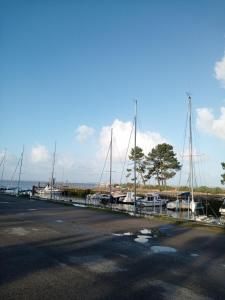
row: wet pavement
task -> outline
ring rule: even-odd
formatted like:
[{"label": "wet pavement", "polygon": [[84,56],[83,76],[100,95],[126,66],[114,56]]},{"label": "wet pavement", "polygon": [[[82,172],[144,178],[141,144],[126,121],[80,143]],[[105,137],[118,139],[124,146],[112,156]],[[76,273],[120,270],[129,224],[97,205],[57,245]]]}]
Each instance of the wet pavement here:
[{"label": "wet pavement", "polygon": [[175,225],[155,218],[144,219],[107,211],[62,205],[39,200],[20,198],[4,195],[0,195],[0,259],[1,263],[0,276],[0,299],[126,299],[225,299],[225,235],[223,231],[218,229]]}]

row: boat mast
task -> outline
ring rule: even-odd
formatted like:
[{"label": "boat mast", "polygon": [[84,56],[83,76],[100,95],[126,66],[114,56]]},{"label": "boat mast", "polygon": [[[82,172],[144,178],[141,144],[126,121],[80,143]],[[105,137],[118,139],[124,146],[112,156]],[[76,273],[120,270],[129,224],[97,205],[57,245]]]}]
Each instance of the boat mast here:
[{"label": "boat mast", "polygon": [[134,125],[134,209],[136,209],[136,136],[137,120],[137,100],[135,100],[135,108]]},{"label": "boat mast", "polygon": [[55,140],[54,149],[53,160],[52,167],[51,182],[51,200],[52,198],[52,193],[54,181],[54,172],[55,164],[56,150],[56,142]]},{"label": "boat mast", "polygon": [[191,97],[189,94],[188,98],[189,114],[189,165],[190,179],[190,183],[191,199],[191,203],[195,202],[194,201],[193,183],[193,154],[192,137],[192,108]]},{"label": "boat mast", "polygon": [[19,175],[17,187],[17,195],[19,195],[19,191],[21,178],[21,174],[23,161],[24,150],[24,146],[23,144],[23,148],[20,159],[20,166]]},{"label": "boat mast", "polygon": [[110,196],[111,198],[112,188],[112,144],[113,132],[113,128],[111,128],[111,133],[110,148],[110,184],[109,182],[110,186]]}]

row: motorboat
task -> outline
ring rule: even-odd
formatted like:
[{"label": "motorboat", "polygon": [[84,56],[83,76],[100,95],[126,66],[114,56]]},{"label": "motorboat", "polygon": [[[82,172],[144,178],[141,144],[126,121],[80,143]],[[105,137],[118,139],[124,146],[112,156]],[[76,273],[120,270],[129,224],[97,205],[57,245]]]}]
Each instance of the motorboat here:
[{"label": "motorboat", "polygon": [[172,210],[188,210],[190,207],[190,202],[189,198],[190,196],[190,192],[184,192],[177,195],[177,199],[175,201],[171,201],[166,204],[166,208]]},{"label": "motorboat", "polygon": [[90,201],[94,200],[92,201],[109,201],[110,199],[110,194],[95,193],[93,194],[88,194],[86,198],[86,200]]},{"label": "motorboat", "polygon": [[137,205],[145,207],[154,207],[159,206],[157,207],[165,206],[168,201],[168,199],[162,199],[158,193],[147,193],[145,196],[145,198],[137,199],[136,202]]},{"label": "motorboat", "polygon": [[190,192],[184,192],[179,194],[178,194],[177,198],[175,201],[171,201],[166,204],[166,208],[172,210],[186,210],[190,209],[193,211],[201,209],[205,209],[204,208],[201,202],[190,201]]},{"label": "motorboat", "polygon": [[185,199],[181,200],[177,199],[178,200],[168,202],[166,205],[166,208],[172,210],[176,210],[174,209],[181,210],[188,210],[188,209],[190,206],[189,202],[187,201],[189,200],[183,200]]},{"label": "motorboat", "polygon": [[101,194],[100,193],[97,193],[93,194],[89,194],[86,196],[86,200],[90,201],[91,200],[100,200],[101,198]]},{"label": "motorboat", "polygon": [[52,194],[57,195],[55,194],[60,194],[63,192],[60,189],[50,185],[51,184],[47,184],[44,188],[39,188],[36,190],[37,194],[44,195]]},{"label": "motorboat", "polygon": [[[130,191],[128,191],[125,197],[120,197],[120,201],[125,204],[133,204],[135,200],[134,198],[135,198],[134,192]],[[143,198],[144,197],[136,196],[136,201],[137,201]]]}]

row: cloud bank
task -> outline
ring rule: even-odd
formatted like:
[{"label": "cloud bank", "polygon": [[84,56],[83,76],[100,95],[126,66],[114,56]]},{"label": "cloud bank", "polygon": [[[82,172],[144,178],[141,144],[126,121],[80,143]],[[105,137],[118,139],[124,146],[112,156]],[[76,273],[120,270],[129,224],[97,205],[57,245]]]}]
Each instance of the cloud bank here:
[{"label": "cloud bank", "polygon": [[43,145],[36,145],[38,146],[34,146],[31,151],[31,161],[32,163],[47,162],[49,159],[49,153],[45,146]]},{"label": "cloud bank", "polygon": [[223,58],[219,61],[216,62],[214,70],[215,72],[216,79],[220,81],[223,87],[225,88],[225,52]]},{"label": "cloud bank", "polygon": [[80,125],[76,130],[76,140],[77,138],[78,142],[83,143],[85,141],[94,134],[94,130],[93,128],[86,125]]},{"label": "cloud bank", "polygon": [[[113,128],[113,158],[114,162],[120,162],[124,161],[126,154],[129,142],[130,137],[131,135],[130,148],[131,149],[134,144],[133,139],[134,141],[134,129],[132,135],[131,134],[133,125],[131,122],[125,122],[115,119],[112,124],[108,126],[102,127],[100,134],[99,139],[100,148],[97,154],[97,158],[101,159],[105,158],[107,154],[109,148],[111,132],[111,128]],[[165,139],[161,137],[159,133],[147,131],[145,132],[137,131],[137,145],[143,149],[146,154],[154,147],[158,144],[165,142]]]},{"label": "cloud bank", "polygon": [[225,107],[221,107],[220,112],[221,112],[220,117],[216,119],[214,115],[212,110],[208,108],[201,108],[197,109],[197,126],[201,131],[211,135],[213,135],[221,139],[225,139]]}]

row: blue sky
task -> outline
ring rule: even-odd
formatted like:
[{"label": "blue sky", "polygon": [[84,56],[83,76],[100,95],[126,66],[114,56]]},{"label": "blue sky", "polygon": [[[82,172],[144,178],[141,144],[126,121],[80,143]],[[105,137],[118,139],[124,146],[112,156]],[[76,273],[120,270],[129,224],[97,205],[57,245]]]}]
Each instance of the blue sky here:
[{"label": "blue sky", "polygon": [[[26,156],[23,172],[23,179],[47,179],[50,173],[51,157],[55,139],[57,143],[58,166],[56,171],[59,180],[63,172],[69,181],[96,181],[101,171],[108,142],[108,130],[113,123],[116,127],[118,149],[125,142],[125,136],[129,135],[129,123],[133,117],[133,99],[138,98],[138,129],[140,133],[140,146],[150,138],[149,149],[158,142],[166,141],[172,144],[179,153],[182,147],[187,107],[185,91],[190,91],[193,99],[193,124],[196,144],[196,151],[204,154],[203,163],[205,167],[204,178],[200,184],[219,185],[221,170],[220,162],[225,160],[225,115],[221,110],[225,105],[225,2],[221,0],[211,1],[85,1],[2,1],[0,3],[0,40],[1,44],[0,59],[0,98],[1,110],[0,148],[1,154],[7,147],[8,159],[6,166],[6,177],[10,178],[24,143]],[[124,144],[119,152],[123,153],[125,148]],[[78,130],[82,136],[78,137]]]}]

